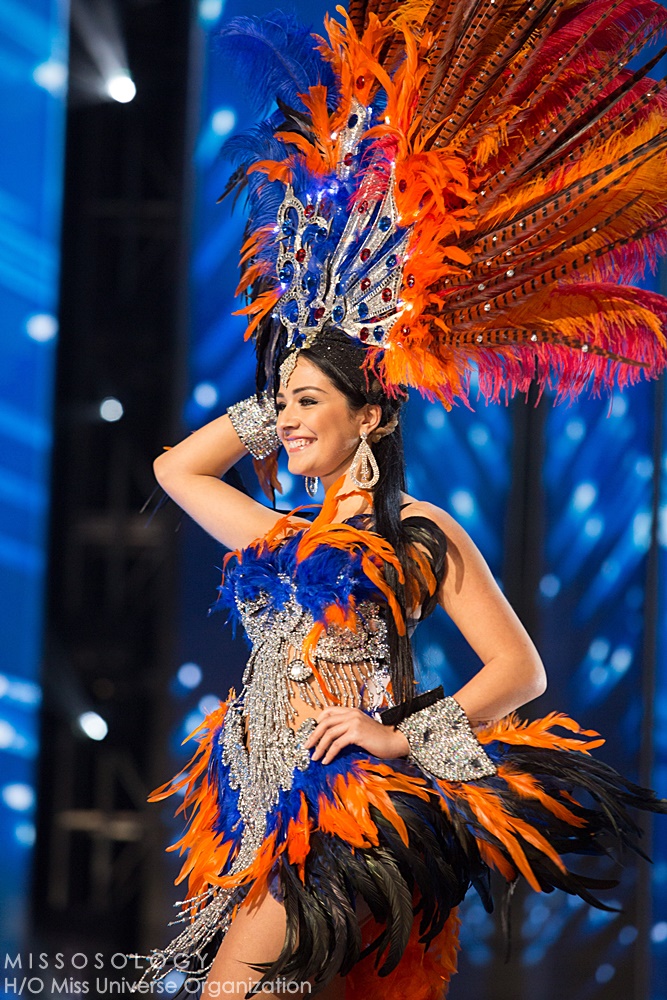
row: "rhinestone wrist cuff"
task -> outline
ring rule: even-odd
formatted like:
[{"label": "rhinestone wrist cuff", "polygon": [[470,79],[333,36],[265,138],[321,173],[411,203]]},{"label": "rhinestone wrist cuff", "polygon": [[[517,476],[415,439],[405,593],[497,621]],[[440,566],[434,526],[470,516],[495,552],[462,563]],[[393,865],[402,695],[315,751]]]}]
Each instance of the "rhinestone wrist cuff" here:
[{"label": "rhinestone wrist cuff", "polygon": [[410,747],[410,756],[421,768],[432,776],[450,781],[470,781],[495,774],[497,769],[473,733],[465,712],[453,697],[447,697],[415,712],[399,723],[396,728],[406,736]]},{"label": "rhinestone wrist cuff", "polygon": [[258,399],[255,394],[227,408],[227,413],[238,436],[249,452],[255,459],[263,459],[267,457],[279,448],[281,444],[276,432],[276,411],[274,403],[264,394]]}]

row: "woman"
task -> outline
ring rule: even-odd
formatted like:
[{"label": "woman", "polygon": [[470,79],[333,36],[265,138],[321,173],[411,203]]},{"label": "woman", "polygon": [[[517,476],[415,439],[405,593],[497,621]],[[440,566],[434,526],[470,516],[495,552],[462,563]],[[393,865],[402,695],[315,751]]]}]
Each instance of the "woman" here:
[{"label": "woman", "polygon": [[[403,465],[397,415],[401,402],[387,398],[378,385],[366,389],[362,347],[331,332],[326,342],[302,351],[288,381],[278,389],[276,431],[288,454],[290,473],[323,479],[331,523],[317,524],[296,515],[285,519],[219,479],[254,444],[247,420],[239,436],[228,414],[212,422],[155,460],[156,477],[169,495],[221,543],[242,552],[228,565],[225,592],[248,629],[255,646],[242,697],[203,722],[209,737],[185,778],[196,813],[183,843],[192,852],[183,870],[191,872],[194,896],[224,872],[225,908],[241,905],[231,924],[215,910],[199,938],[177,940],[174,954],[219,943],[202,996],[245,995],[272,962],[267,979],[300,984],[304,996],[324,985],[324,998],[400,995],[403,981],[412,996],[439,997],[453,968],[456,917],[450,914],[473,881],[488,905],[487,864],[497,867],[511,884],[521,870],[538,889],[557,885],[590,899],[591,880],[564,871],[558,851],[603,852],[601,834],[614,831],[630,844],[636,832],[623,803],[659,810],[666,807],[586,756],[593,742],[567,719],[550,720],[573,730],[576,738],[558,738],[547,725],[526,733],[511,722],[489,726],[546,689],[541,659],[469,536],[445,511],[402,493]],[[482,660],[483,668],[449,700],[436,690],[427,701],[461,708],[474,727],[485,726],[482,746],[469,731],[452,739],[452,732],[434,733],[432,753],[444,764],[456,759],[470,785],[447,781],[421,741],[423,730],[407,727],[430,709],[413,697],[409,640],[399,632],[401,618],[420,620],[439,602]],[[278,622],[283,601],[273,574],[282,549],[318,526],[318,546],[300,562],[284,561],[297,602],[308,600],[323,621],[337,599],[340,622],[357,612],[356,631],[386,628],[392,635],[393,670],[362,650],[358,662],[332,662],[332,650],[315,650],[314,671],[307,673],[299,609]],[[275,797],[242,812],[243,779],[227,766],[225,732],[230,711],[238,712],[246,734],[233,725],[234,752],[245,757],[257,783],[267,782],[261,766],[264,755],[284,755],[300,782],[273,775]],[[358,548],[365,544],[375,561],[407,579],[395,589],[399,607],[392,613],[385,594],[362,574],[333,588],[316,559],[340,555],[335,569],[356,564]],[[373,490],[359,490],[349,473],[362,438],[394,426],[374,444],[380,478]],[[402,684],[411,713],[397,724],[385,724],[389,690]],[[268,722],[256,705],[285,684],[295,660],[308,676],[287,682],[289,704],[272,700]],[[577,783],[606,801],[595,817],[569,799]],[[389,979],[379,979],[369,958],[357,965],[362,935],[366,946],[374,939]],[[368,529],[384,521],[391,545],[378,560]],[[284,726],[300,736],[311,763],[293,762]],[[362,525],[344,550],[325,551],[353,524]],[[233,815],[257,824],[256,840],[233,829]],[[247,605],[265,597],[259,630]],[[280,831],[259,865],[256,858],[274,830]],[[435,939],[429,953],[415,939],[423,933]],[[374,588],[376,618],[363,601]],[[355,795],[341,777],[356,778]],[[173,791],[178,782],[158,791],[155,799]],[[207,823],[220,834],[212,844]],[[347,649],[338,626],[339,651]],[[229,864],[235,849],[242,865]]]},{"label": "woman", "polygon": [[[269,118],[229,143],[240,164],[227,189],[247,188],[250,213],[240,286],[258,358],[256,393],[157,459],[155,472],[164,489],[213,536],[234,551],[227,561],[220,595],[253,644],[242,687],[202,723],[198,752],[181,776],[153,794],[156,800],[184,788],[189,825],[181,841],[190,893],[183,910],[184,931],[153,962],[184,966],[206,981],[203,996],[243,995],[271,983],[332,998],[441,997],[455,968],[457,907],[472,884],[490,909],[489,872],[496,869],[510,890],[521,875],[538,892],[560,887],[598,906],[597,892],[613,884],[570,872],[569,854],[606,854],[608,841],[635,848],[638,831],[626,807],[666,812],[667,804],[589,756],[601,741],[562,715],[526,724],[509,714],[546,688],[541,660],[469,537],[446,512],[405,494],[399,413],[409,385],[447,406],[467,397],[474,366],[482,395],[494,400],[537,383],[562,397],[656,376],[667,366],[667,304],[661,296],[623,284],[664,244],[667,128],[664,87],[622,67],[667,20],[667,12],[652,0],[433,1],[354,0],[342,23],[327,20],[328,42],[278,13],[264,23],[240,18],[225,30],[234,50],[250,56],[249,88],[266,82]],[[439,602],[482,660],[483,667],[454,696],[415,690],[409,633]],[[219,479],[248,450],[269,494],[281,444],[312,495],[319,477],[327,492],[312,523],[299,510],[283,518]],[[592,796],[593,807],[578,802],[577,788]]]}]

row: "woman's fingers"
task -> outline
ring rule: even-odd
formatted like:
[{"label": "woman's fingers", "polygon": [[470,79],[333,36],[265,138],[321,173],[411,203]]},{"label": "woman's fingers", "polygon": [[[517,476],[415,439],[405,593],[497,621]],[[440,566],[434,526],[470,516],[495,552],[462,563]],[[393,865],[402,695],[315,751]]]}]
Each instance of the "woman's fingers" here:
[{"label": "woman's fingers", "polygon": [[381,724],[359,709],[333,706],[323,711],[315,728],[303,745],[307,748],[315,747],[312,756],[312,760],[318,760],[327,765],[343,747],[354,744],[381,758],[405,756],[410,748],[403,734]]},{"label": "woman's fingers", "polygon": [[312,756],[313,760],[320,760],[328,750],[334,740],[338,737],[348,732],[348,727],[344,724],[333,725],[327,729],[318,742]]},{"label": "woman's fingers", "polygon": [[337,725],[346,718],[354,715],[358,710],[343,707],[333,706],[324,710],[321,714],[317,725],[304,744],[304,748],[309,748],[315,745],[321,738],[331,725]]},{"label": "woman's fingers", "polygon": [[356,742],[350,733],[346,731],[332,742],[326,754],[322,760],[322,764],[328,764],[338,753],[341,749],[350,744]]}]

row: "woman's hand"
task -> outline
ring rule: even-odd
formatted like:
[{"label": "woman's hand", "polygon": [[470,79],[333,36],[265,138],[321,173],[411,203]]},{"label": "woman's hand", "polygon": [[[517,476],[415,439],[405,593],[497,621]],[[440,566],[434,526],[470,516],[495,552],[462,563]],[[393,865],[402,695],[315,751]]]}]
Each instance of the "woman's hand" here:
[{"label": "woman's hand", "polygon": [[385,726],[368,715],[360,709],[332,706],[321,712],[317,726],[304,744],[305,748],[317,746],[311,758],[328,765],[343,747],[353,744],[361,747],[378,758],[387,759],[407,756],[410,748],[406,737],[392,726]]}]

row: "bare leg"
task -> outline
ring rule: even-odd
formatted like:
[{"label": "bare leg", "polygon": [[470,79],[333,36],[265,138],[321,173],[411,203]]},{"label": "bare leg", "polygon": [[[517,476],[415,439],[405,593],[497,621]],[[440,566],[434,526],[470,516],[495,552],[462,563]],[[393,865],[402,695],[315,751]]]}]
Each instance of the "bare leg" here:
[{"label": "bare leg", "polygon": [[[268,891],[260,902],[251,908],[243,907],[237,913],[217,953],[202,992],[201,1000],[218,1000],[229,997],[241,998],[261,977],[261,973],[252,969],[249,963],[273,961],[278,957],[284,942],[286,923],[284,908]],[[316,996],[322,1000],[345,1000],[345,981],[338,976],[325,990]],[[304,983],[300,992],[284,990],[286,996],[310,996],[310,983]]]}]

